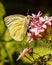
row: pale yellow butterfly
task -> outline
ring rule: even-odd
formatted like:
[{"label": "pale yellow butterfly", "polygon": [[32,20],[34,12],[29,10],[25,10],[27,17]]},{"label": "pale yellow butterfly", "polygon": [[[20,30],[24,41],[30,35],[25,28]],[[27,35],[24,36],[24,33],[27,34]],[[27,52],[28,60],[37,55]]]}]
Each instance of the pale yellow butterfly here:
[{"label": "pale yellow butterfly", "polygon": [[11,36],[14,40],[19,41],[23,40],[26,34],[29,22],[30,19],[26,16],[18,14],[13,14],[15,15],[10,15],[4,18],[5,23],[7,27],[9,30],[9,32]]}]

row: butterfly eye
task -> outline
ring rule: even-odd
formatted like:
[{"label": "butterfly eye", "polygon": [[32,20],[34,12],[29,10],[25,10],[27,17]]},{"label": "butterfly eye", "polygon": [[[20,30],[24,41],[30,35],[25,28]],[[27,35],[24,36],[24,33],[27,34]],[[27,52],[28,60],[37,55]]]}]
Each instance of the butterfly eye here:
[{"label": "butterfly eye", "polygon": [[7,27],[9,30],[9,32],[11,36],[14,40],[19,41],[23,40],[26,34],[28,26],[29,20],[26,16],[22,15],[17,15],[19,14],[15,15],[11,15],[4,18],[5,23]]}]

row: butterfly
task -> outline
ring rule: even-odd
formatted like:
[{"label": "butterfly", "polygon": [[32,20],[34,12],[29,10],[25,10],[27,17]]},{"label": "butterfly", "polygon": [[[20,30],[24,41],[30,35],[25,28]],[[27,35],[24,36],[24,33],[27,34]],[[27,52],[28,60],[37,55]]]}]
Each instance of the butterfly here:
[{"label": "butterfly", "polygon": [[30,18],[27,16],[22,15],[18,14],[13,14],[15,15],[10,15],[5,17],[4,20],[6,25],[9,30],[10,35],[14,40],[18,41],[22,41],[23,40],[25,36],[27,31]]}]

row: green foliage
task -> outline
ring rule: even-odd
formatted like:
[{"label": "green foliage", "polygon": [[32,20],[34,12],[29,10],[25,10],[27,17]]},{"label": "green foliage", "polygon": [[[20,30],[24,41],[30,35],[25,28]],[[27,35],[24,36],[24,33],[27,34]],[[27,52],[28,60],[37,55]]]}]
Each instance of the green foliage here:
[{"label": "green foliage", "polygon": [[0,19],[4,17],[3,16],[5,15],[5,10],[3,5],[0,1]]},{"label": "green foliage", "polygon": [[5,24],[4,26],[3,16],[5,15],[5,11],[4,7],[0,1],[0,36],[2,36],[5,30]]},{"label": "green foliage", "polygon": [[2,36],[5,30],[5,28],[4,21],[2,20],[0,20],[0,36]]},{"label": "green foliage", "polygon": [[3,37],[3,38],[5,41],[9,41],[12,40],[11,35],[10,37],[9,31],[10,30],[6,29],[5,33]]}]

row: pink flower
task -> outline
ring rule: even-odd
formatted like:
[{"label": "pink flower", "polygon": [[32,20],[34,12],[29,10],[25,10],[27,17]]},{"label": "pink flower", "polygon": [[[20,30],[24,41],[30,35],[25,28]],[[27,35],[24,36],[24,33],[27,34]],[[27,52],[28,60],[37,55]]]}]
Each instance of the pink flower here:
[{"label": "pink flower", "polygon": [[32,13],[32,14],[31,18],[36,19],[37,19],[43,14],[39,11],[37,15],[36,15]]},{"label": "pink flower", "polygon": [[28,34],[28,38],[27,42],[29,42],[29,43],[33,41],[34,37],[34,33],[30,32]]},{"label": "pink flower", "polygon": [[22,53],[21,53],[17,59],[17,61],[22,57],[26,55],[26,53],[29,53],[29,49],[27,48],[25,48]]},{"label": "pink flower", "polygon": [[45,16],[44,19],[45,17],[45,24],[52,25],[52,17],[49,17]]},{"label": "pink flower", "polygon": [[29,44],[31,42],[35,39],[41,38],[42,36],[41,32],[42,33],[45,32],[47,30],[48,26],[51,26],[52,28],[52,17],[46,17],[48,16],[43,17],[41,16],[42,12],[41,14],[39,11],[37,15],[33,14],[31,15],[33,16],[30,16],[32,20],[31,21],[30,25],[29,26],[28,39]]}]

